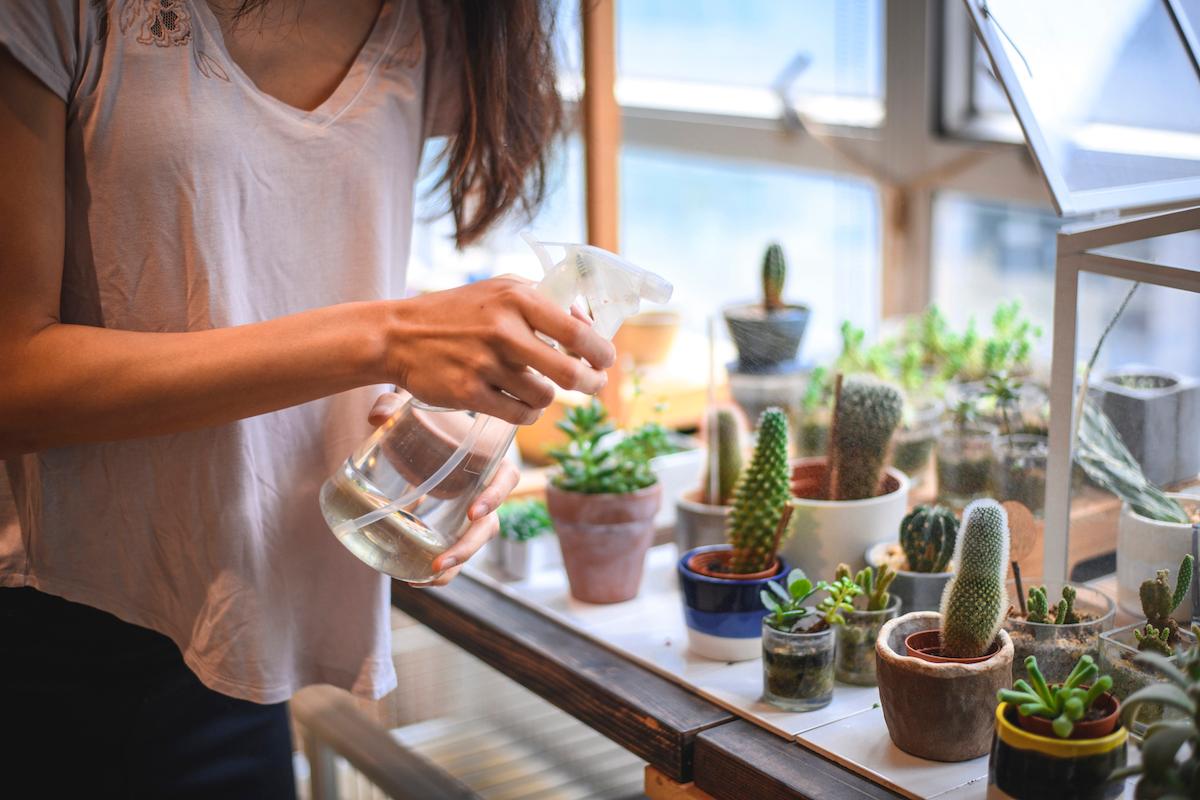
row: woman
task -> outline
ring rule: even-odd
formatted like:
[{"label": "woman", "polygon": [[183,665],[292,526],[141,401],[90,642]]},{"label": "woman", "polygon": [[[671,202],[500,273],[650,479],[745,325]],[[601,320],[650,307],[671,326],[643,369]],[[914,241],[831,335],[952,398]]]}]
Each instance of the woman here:
[{"label": "woman", "polygon": [[[560,122],[545,9],[533,2],[470,0],[3,0],[0,7],[0,326],[0,438],[20,522],[0,536],[0,644],[0,701],[13,745],[0,749],[7,776],[30,776],[38,796],[282,797],[293,794],[286,699],[302,685],[324,681],[376,698],[396,685],[390,657],[387,582],[340,546],[323,523],[316,498],[321,483],[396,401],[372,386],[395,384],[426,401],[530,423],[552,399],[554,386],[597,392],[614,353],[586,324],[542,299],[524,282],[501,278],[401,301],[416,174],[426,136],[450,134],[444,177],[459,246],[474,242],[510,209],[536,205],[544,186],[546,149]],[[516,482],[510,467],[477,500],[468,534],[434,564],[446,582],[497,529],[493,512]],[[543,345],[537,332],[561,342],[582,360]]]}]

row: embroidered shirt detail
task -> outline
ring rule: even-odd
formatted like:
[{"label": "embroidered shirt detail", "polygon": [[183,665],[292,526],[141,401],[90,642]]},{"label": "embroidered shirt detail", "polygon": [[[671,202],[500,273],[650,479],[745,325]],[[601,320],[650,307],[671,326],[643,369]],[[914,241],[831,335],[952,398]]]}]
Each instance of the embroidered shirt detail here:
[{"label": "embroidered shirt detail", "polygon": [[124,0],[120,17],[120,26],[122,33],[126,33],[141,21],[136,41],[142,44],[164,47],[187,45],[191,40],[191,15],[185,4],[185,0]]}]

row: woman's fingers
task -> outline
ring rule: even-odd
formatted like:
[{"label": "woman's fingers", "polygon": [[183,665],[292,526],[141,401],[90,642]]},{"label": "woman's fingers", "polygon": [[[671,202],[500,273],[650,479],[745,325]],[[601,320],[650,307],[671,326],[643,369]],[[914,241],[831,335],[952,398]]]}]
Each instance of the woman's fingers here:
[{"label": "woman's fingers", "polygon": [[518,425],[526,425],[531,424],[540,418],[542,411],[538,408],[531,407],[521,400],[515,399],[493,386],[487,386],[476,392],[469,406],[472,410]]},{"label": "woman's fingers", "polygon": [[457,576],[463,567],[460,565],[449,569],[440,574],[438,577],[428,583],[416,585],[416,588],[420,588],[444,586],[451,582]]},{"label": "woman's fingers", "polygon": [[608,379],[603,371],[591,368],[585,361],[557,350],[533,336],[524,336],[514,340],[504,354],[510,366],[520,368],[527,365],[563,388],[593,394],[603,388]]},{"label": "woman's fingers", "polygon": [[557,342],[565,349],[578,354],[596,368],[602,370],[612,366],[615,361],[615,351],[611,344],[594,331],[590,321],[581,320],[573,313],[565,314],[562,309],[546,298],[530,291],[523,310],[527,321],[534,330],[542,333]]},{"label": "woman's fingers", "polygon": [[370,425],[377,427],[383,424],[401,407],[403,400],[398,393],[387,392],[380,395],[375,401],[368,415],[368,421]]},{"label": "woman's fingers", "polygon": [[487,376],[492,384],[533,409],[544,409],[552,403],[555,397],[555,389],[552,383],[528,369],[505,365],[500,365],[494,371],[493,375]]},{"label": "woman's fingers", "polygon": [[519,473],[515,466],[509,462],[502,461],[493,479],[480,495],[476,499],[469,511],[468,516],[472,521],[476,521],[497,510],[515,487],[519,480]]},{"label": "woman's fingers", "polygon": [[473,522],[461,539],[436,558],[431,565],[435,574],[442,572],[463,564],[488,541],[495,536],[499,528],[498,518],[494,512]]}]

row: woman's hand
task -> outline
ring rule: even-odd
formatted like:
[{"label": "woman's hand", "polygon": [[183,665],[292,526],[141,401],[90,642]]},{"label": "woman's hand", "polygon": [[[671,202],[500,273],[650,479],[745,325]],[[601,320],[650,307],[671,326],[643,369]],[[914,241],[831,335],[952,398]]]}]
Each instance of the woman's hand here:
[{"label": "woman's hand", "polygon": [[[497,534],[499,527],[496,511],[517,484],[519,475],[517,469],[510,463],[504,460],[500,465],[490,484],[476,499],[469,511],[468,516],[472,523],[461,539],[434,560],[432,567],[438,577],[428,585],[435,586],[445,585],[457,575],[464,563]],[[404,398],[394,393],[384,393],[377,399],[368,416],[371,425],[378,427],[400,408]]]},{"label": "woman's hand", "polygon": [[[518,278],[500,277],[396,302],[388,349],[388,369],[393,381],[424,402],[443,407],[470,409],[518,424],[531,424],[554,399],[554,383],[566,389],[594,394],[606,384],[605,370],[615,361],[613,346],[591,330],[590,324],[538,294],[533,284]],[[539,332],[579,357],[557,350],[538,338]]]}]

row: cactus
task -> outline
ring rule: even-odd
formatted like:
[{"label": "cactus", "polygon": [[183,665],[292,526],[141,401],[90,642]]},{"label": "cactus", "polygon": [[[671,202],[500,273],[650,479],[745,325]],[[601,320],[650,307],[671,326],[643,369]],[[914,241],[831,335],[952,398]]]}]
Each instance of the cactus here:
[{"label": "cactus", "polygon": [[906,556],[908,570],[920,573],[939,573],[947,570],[954,553],[959,527],[958,520],[950,510],[942,506],[920,505],[913,509],[902,521],[899,534],[900,542]]},{"label": "cactus", "polygon": [[851,578],[860,588],[867,599],[867,611],[877,611],[886,609],[890,601],[890,594],[888,590],[896,575],[887,564],[883,564],[874,570],[870,565],[854,574],[846,563],[839,563],[836,569],[835,578],[839,580],[843,578]]},{"label": "cactus", "polygon": [[836,452],[836,483],[832,488],[831,500],[853,500],[870,498],[877,496],[892,437],[900,421],[903,407],[903,398],[898,390],[888,384],[850,379],[843,387],[836,414],[835,430],[830,445]]},{"label": "cactus", "polygon": [[957,554],[957,573],[948,584],[942,598],[942,655],[953,658],[973,658],[985,655],[995,639],[1008,605],[1005,582],[1009,559],[1009,532],[1007,516],[1002,506],[992,499],[974,501],[966,508]]},{"label": "cactus", "polygon": [[1183,600],[1191,586],[1194,563],[1193,555],[1189,554],[1184,556],[1179,568],[1175,587],[1173,591],[1168,581],[1169,570],[1158,570],[1154,579],[1143,582],[1139,590],[1142,608],[1147,620],[1144,635],[1137,631],[1138,649],[1164,652],[1169,655],[1172,647],[1179,641],[1178,625],[1171,615]]},{"label": "cactus", "polygon": [[788,426],[786,414],[778,408],[767,408],[759,418],[757,443],[749,465],[734,491],[734,498],[726,529],[727,539],[733,550],[731,571],[738,574],[754,573],[770,568],[778,544],[775,540],[776,529],[782,514],[790,499],[790,470],[788,462]]},{"label": "cactus", "polygon": [[[741,432],[735,411],[729,408],[712,409],[708,416],[709,432],[715,431],[716,442],[717,496],[711,497],[713,485],[711,475],[706,475],[703,486],[704,502],[710,505],[727,505],[731,502],[734,490],[742,469]],[[710,459],[709,469],[713,464]],[[708,441],[712,442],[710,433]]]},{"label": "cactus", "polygon": [[1045,587],[1042,587],[1033,587],[1029,589],[1027,606],[1028,608],[1027,621],[1037,623],[1050,623],[1048,598]]},{"label": "cactus", "polygon": [[1061,625],[1066,624],[1078,624],[1081,620],[1074,608],[1074,603],[1077,595],[1077,591],[1073,586],[1065,585],[1062,590],[1062,598],[1057,605],[1055,613],[1055,624]]},{"label": "cactus", "polygon": [[769,313],[783,308],[782,293],[786,277],[786,264],[781,246],[777,243],[771,243],[767,249],[762,264],[763,306]]}]

